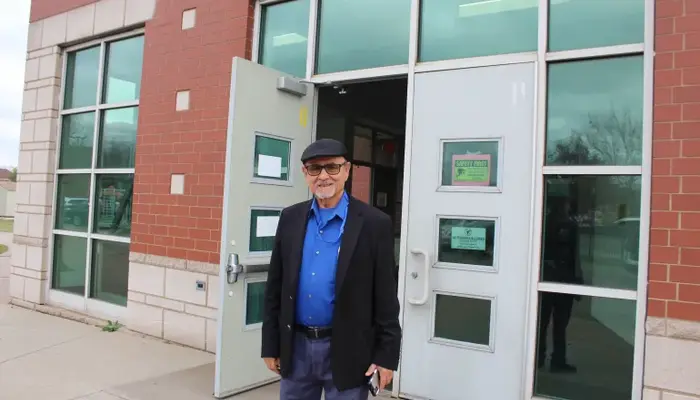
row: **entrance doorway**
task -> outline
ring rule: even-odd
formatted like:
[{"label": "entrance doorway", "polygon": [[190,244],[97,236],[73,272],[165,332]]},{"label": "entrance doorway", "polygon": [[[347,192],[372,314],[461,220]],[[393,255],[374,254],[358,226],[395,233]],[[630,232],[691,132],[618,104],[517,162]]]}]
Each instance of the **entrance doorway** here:
[{"label": "entrance doorway", "polygon": [[316,132],[316,139],[331,138],[344,142],[347,147],[352,168],[346,187],[349,194],[383,211],[391,217],[394,224],[396,275],[398,280],[399,251],[402,203],[406,118],[407,77],[341,85],[324,86],[318,89],[318,108]]}]

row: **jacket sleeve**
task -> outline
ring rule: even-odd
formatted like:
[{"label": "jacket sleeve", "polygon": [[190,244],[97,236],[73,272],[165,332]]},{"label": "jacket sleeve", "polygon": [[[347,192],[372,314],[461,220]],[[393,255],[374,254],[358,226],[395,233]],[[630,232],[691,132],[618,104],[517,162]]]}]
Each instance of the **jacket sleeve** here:
[{"label": "jacket sleeve", "polygon": [[280,216],[276,233],[272,252],[265,290],[263,314],[261,357],[266,358],[280,358],[280,341],[279,318],[281,302],[281,294],[283,278],[283,273],[281,239],[282,226],[284,225],[284,210]]},{"label": "jacket sleeve", "polygon": [[401,327],[399,321],[399,315],[400,307],[397,295],[397,283],[395,275],[394,235],[391,219],[387,217],[379,220],[375,254],[373,298],[374,312],[375,344],[373,364],[392,370],[397,370],[399,362],[402,336]]}]

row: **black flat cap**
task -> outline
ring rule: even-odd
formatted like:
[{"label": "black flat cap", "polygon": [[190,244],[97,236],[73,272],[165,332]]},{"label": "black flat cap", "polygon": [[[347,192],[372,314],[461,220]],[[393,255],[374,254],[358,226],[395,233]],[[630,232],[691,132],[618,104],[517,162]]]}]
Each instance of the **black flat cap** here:
[{"label": "black flat cap", "polygon": [[302,154],[301,159],[302,163],[315,158],[324,157],[330,157],[347,156],[347,148],[342,142],[332,139],[319,139],[308,146]]}]

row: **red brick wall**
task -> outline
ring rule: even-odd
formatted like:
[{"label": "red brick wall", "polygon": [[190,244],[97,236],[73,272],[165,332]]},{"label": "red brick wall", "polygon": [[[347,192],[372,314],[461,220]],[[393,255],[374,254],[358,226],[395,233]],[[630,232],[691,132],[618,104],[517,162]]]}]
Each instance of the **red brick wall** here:
[{"label": "red brick wall", "polygon": [[[154,19],[147,23],[137,146],[131,251],[191,260],[218,263],[219,259],[227,120],[232,56],[251,56],[254,6],[251,0],[158,0]],[[173,173],[185,175],[185,195],[170,195],[170,179]],[[181,28],[182,11],[196,7],[196,28],[184,32]],[[176,91],[190,90],[190,110],[175,112]]]},{"label": "red brick wall", "polygon": [[656,0],[656,19],[653,150],[651,242],[648,296],[649,316],[664,317],[700,321],[700,0]]},{"label": "red brick wall", "polygon": [[58,14],[89,4],[97,2],[97,0],[32,0],[31,5],[30,18],[30,22],[32,22]]}]

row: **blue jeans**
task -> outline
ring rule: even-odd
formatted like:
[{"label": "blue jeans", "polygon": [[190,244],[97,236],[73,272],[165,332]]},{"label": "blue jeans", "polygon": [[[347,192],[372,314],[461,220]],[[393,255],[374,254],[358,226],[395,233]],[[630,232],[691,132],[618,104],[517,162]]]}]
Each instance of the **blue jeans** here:
[{"label": "blue jeans", "polygon": [[316,339],[309,339],[304,334],[296,333],[294,341],[293,359],[291,372],[287,378],[281,379],[280,400],[320,400],[323,391],[326,400],[368,400],[368,388],[364,386],[342,391],[338,390],[333,383],[330,362],[330,338]]}]

